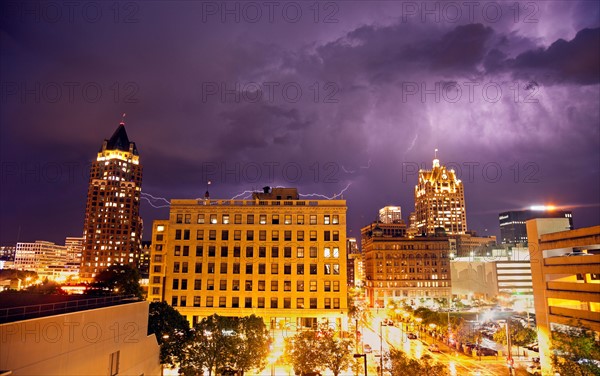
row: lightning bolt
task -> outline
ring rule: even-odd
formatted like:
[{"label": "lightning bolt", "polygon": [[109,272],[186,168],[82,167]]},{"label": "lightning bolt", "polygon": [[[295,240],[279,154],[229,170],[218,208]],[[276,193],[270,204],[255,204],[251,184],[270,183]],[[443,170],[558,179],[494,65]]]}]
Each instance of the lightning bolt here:
[{"label": "lightning bolt", "polygon": [[170,204],[160,205],[156,205],[154,202],[154,200],[161,200],[161,199],[166,201],[166,199],[162,198],[150,198],[146,196],[142,195],[140,198],[145,200],[154,208],[158,209],[163,208],[170,207]]},{"label": "lightning bolt", "polygon": [[168,205],[170,205],[170,201],[165,198],[161,197],[156,197],[150,194],[145,192],[141,192],[141,197],[147,199],[148,201],[152,200],[157,201],[163,201]]},{"label": "lightning bolt", "polygon": [[334,199],[340,196],[350,187],[352,183],[348,183],[347,186],[338,193],[334,194],[333,196],[329,197],[325,195],[317,193],[303,194],[298,194],[302,197],[320,197],[325,199],[330,200]]},{"label": "lightning bolt", "polygon": [[254,191],[250,191],[246,190],[234,196],[229,200],[231,200],[238,199],[236,198],[242,197],[242,199],[249,198],[245,196],[251,195],[253,192],[254,194]]}]

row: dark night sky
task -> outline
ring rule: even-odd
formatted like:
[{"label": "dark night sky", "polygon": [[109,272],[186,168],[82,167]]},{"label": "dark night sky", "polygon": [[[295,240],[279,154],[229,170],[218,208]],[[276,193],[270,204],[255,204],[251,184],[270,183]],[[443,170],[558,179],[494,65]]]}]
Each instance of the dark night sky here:
[{"label": "dark night sky", "polygon": [[[513,2],[477,2],[472,11],[461,2],[365,2],[202,2],[188,1],[43,3],[6,1],[0,5],[0,180],[0,245],[21,241],[48,240],[63,243],[64,237],[82,234],[88,168],[103,140],[111,135],[125,111],[129,138],[137,143],[144,169],[143,193],[167,199],[203,197],[208,178],[212,198],[226,198],[264,186],[297,186],[302,194],[315,193],[331,196],[343,190],[348,204],[349,237],[358,234],[360,227],[373,220],[379,207],[392,204],[401,205],[405,219],[414,206],[413,197],[417,166],[430,168],[435,147],[443,164],[454,166],[465,185],[468,227],[483,234],[498,234],[498,212],[547,202],[573,209],[576,228],[600,224],[600,14],[598,1],[522,1],[518,13]],[[146,226],[144,238],[149,238],[152,220],[167,217],[168,208],[156,209],[143,200],[141,212]]]}]

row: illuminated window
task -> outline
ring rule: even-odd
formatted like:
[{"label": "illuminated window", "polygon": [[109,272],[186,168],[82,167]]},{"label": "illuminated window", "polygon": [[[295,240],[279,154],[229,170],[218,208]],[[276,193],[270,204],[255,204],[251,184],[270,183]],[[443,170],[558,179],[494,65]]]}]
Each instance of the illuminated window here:
[{"label": "illuminated window", "polygon": [[325,298],[324,301],[324,308],[327,309],[331,309],[331,298]]},{"label": "illuminated window", "polygon": [[279,224],[279,215],[272,215],[272,224]]},{"label": "illuminated window", "polygon": [[296,308],[299,309],[303,309],[304,307],[304,298],[297,298]]},{"label": "illuminated window", "polygon": [[328,215],[324,215],[324,223],[325,225],[329,225],[330,223],[330,216]]},{"label": "illuminated window", "polygon": [[222,217],[222,223],[225,224],[229,224],[229,214],[223,214]]},{"label": "illuminated window", "polygon": [[339,224],[339,215],[333,215],[332,218],[332,223],[335,224]]},{"label": "illuminated window", "polygon": [[299,225],[303,225],[304,223],[304,215],[298,215],[297,218],[297,224]]},{"label": "illuminated window", "polygon": [[292,224],[292,216],[290,215],[285,215],[284,218],[284,224],[288,225]]},{"label": "illuminated window", "polygon": [[310,215],[310,225],[316,225],[317,223],[317,216],[315,215]]},{"label": "illuminated window", "polygon": [[260,214],[259,218],[259,222],[261,225],[265,225],[267,222],[267,218],[266,214]]},{"label": "illuminated window", "polygon": [[272,280],[271,283],[271,291],[278,291],[278,281],[276,280]]},{"label": "illuminated window", "polygon": [[297,250],[297,257],[299,258],[303,258],[304,256],[304,248],[302,247],[298,247]]},{"label": "illuminated window", "polygon": [[309,291],[312,292],[316,292],[317,290],[317,282],[316,280],[312,280],[311,279],[309,287],[310,285],[310,287]]},{"label": "illuminated window", "polygon": [[272,263],[271,266],[271,274],[278,274],[278,264],[276,263]]},{"label": "illuminated window", "polygon": [[317,241],[317,231],[311,230],[310,233],[310,241]]},{"label": "illuminated window", "polygon": [[207,296],[206,299],[206,307],[213,307],[213,297],[211,296]]},{"label": "illuminated window", "polygon": [[215,214],[211,214],[210,217],[210,224],[217,224],[217,215]]},{"label": "illuminated window", "polygon": [[330,258],[331,256],[331,248],[327,247],[325,247],[324,250],[324,257],[326,258]]},{"label": "illuminated window", "polygon": [[298,280],[297,283],[297,291],[299,292],[303,292],[304,290],[304,281],[302,280]]},{"label": "illuminated window", "polygon": [[242,215],[240,214],[235,214],[234,217],[234,224],[241,224],[242,222]]},{"label": "illuminated window", "polygon": [[331,281],[324,281],[324,291],[326,292],[330,292],[331,290]]},{"label": "illuminated window", "polygon": [[277,230],[273,230],[272,233],[272,241],[278,241],[279,239],[279,231]]}]

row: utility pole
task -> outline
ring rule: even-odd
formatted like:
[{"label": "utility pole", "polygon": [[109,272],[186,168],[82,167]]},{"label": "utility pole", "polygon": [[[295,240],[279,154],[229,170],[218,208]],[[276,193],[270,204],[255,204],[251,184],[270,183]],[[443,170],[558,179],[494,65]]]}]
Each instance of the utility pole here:
[{"label": "utility pole", "polygon": [[507,347],[507,351],[508,355],[507,356],[507,363],[509,371],[509,375],[513,376],[513,366],[514,362],[512,358],[511,347],[511,342],[509,326],[509,319],[507,319],[506,322],[506,329]]}]

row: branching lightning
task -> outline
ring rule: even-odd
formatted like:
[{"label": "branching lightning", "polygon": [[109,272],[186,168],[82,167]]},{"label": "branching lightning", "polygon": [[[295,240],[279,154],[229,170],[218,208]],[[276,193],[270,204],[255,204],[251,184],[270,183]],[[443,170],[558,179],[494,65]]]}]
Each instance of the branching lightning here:
[{"label": "branching lightning", "polygon": [[334,195],[329,197],[325,195],[317,193],[304,194],[300,194],[301,197],[320,197],[329,200],[331,200],[341,196],[351,185],[353,183],[348,183],[346,187],[338,193],[334,194]]},{"label": "branching lightning", "polygon": [[231,200],[238,199],[238,198],[245,199],[251,197],[252,193],[254,193],[254,191],[250,191],[246,190],[232,197]]},{"label": "branching lightning", "polygon": [[[170,203],[165,198],[155,197],[151,195],[144,193],[139,197],[142,199],[146,200],[153,208],[157,208],[157,209],[170,207]],[[166,204],[155,204],[156,201],[160,201],[162,200],[166,202]]]},{"label": "branching lightning", "polygon": [[[169,200],[163,197],[157,197],[145,192],[142,192],[140,198],[146,200],[152,207],[157,209],[170,207],[170,203]],[[329,200],[335,199],[343,195],[348,189],[352,183],[348,183],[341,191],[331,196],[324,195],[319,193],[299,194],[299,196],[304,197],[317,197]],[[230,200],[241,199],[249,199],[255,191],[253,190],[246,190],[230,198]],[[198,201],[204,198],[197,198]],[[276,188],[280,188],[283,186],[278,186]]]}]

